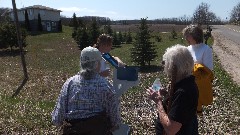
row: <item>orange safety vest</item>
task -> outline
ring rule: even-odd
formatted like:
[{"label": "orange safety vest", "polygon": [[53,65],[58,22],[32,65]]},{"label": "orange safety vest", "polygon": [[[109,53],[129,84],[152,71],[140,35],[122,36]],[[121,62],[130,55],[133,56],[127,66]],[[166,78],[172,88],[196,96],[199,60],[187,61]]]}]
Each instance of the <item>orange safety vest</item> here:
[{"label": "orange safety vest", "polygon": [[194,64],[194,67],[193,74],[195,77],[195,81],[198,87],[199,93],[198,104],[197,111],[201,114],[202,109],[202,105],[206,105],[205,106],[212,104],[213,100],[213,95],[212,82],[214,78],[213,72],[209,69],[201,64]]}]

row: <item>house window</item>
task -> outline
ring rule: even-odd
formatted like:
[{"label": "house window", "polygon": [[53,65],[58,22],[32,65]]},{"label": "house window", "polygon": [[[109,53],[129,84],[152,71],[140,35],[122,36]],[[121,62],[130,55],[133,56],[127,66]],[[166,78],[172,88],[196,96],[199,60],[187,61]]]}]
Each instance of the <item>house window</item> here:
[{"label": "house window", "polygon": [[56,22],[52,22],[52,29],[56,29]]}]

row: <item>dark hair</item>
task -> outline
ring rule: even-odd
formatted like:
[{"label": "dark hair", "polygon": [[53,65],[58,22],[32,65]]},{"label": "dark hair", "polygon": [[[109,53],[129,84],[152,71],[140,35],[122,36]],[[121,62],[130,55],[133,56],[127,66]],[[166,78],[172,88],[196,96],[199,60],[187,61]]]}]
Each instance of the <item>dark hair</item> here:
[{"label": "dark hair", "polygon": [[197,44],[202,43],[203,43],[203,31],[201,27],[197,25],[191,25],[187,26],[185,29],[184,27],[183,34],[185,36],[191,35],[196,42]]},{"label": "dark hair", "polygon": [[98,37],[97,42],[93,47],[98,48],[101,46],[108,46],[112,45],[112,42],[113,40],[111,36],[107,34],[102,34]]}]

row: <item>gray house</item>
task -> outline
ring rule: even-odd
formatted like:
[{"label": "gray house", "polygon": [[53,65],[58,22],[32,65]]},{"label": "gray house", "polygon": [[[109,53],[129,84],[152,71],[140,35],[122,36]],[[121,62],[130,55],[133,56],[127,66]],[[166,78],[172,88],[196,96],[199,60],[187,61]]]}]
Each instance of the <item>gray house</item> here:
[{"label": "gray house", "polygon": [[[25,11],[27,11],[30,24],[31,30],[32,31],[37,31],[38,29],[38,14],[40,14],[43,31],[56,32],[60,30],[58,30],[58,26],[60,19],[60,14],[61,10],[59,10],[44,6],[40,5],[32,5],[34,6],[25,7],[17,10],[19,22],[22,23],[26,22],[25,21]],[[13,21],[14,19],[13,11],[10,11],[9,14],[10,17]]]}]

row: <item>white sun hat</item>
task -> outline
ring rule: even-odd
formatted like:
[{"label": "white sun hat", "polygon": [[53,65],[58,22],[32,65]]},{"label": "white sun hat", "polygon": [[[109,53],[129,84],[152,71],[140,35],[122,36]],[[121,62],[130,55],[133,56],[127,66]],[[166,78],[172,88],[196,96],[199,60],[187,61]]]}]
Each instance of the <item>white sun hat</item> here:
[{"label": "white sun hat", "polygon": [[81,54],[80,59],[81,63],[84,63],[96,61],[100,61],[102,57],[101,58],[101,53],[97,48],[91,47],[90,46],[85,48],[81,51]]}]

